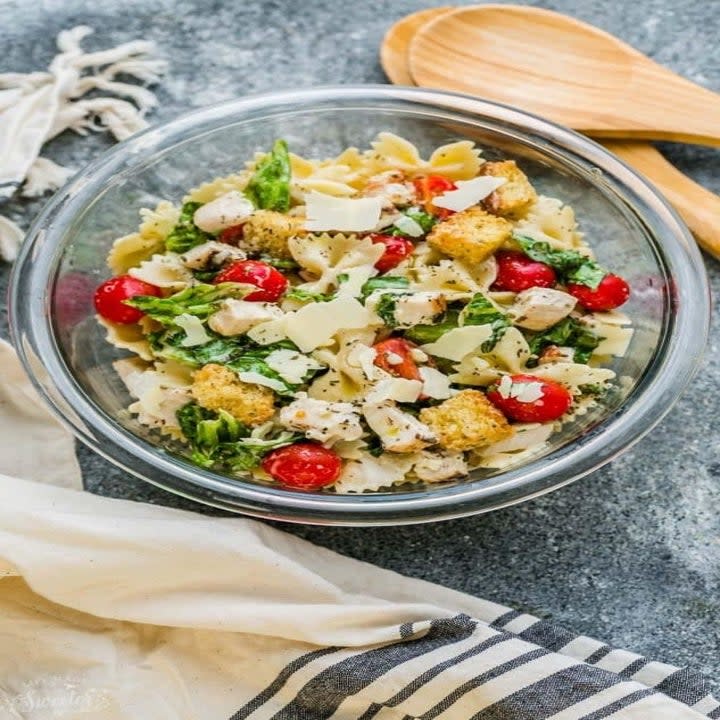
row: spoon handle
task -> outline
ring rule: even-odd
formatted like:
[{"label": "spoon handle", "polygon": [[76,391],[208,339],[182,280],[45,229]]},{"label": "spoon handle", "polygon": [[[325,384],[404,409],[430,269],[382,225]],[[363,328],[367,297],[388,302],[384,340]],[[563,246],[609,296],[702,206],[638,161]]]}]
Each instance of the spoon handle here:
[{"label": "spoon handle", "polygon": [[629,142],[603,140],[603,145],[649,179],[664,195],[675,208],[693,233],[701,247],[716,258],[720,259],[720,197],[696,183],[690,178],[678,170],[657,150],[650,143],[627,141]]},{"label": "spoon handle", "polygon": [[596,133],[590,128],[582,128],[587,134],[608,137],[621,137],[631,139],[653,139],[716,146],[720,146],[720,95],[680,76],[638,53],[638,58],[633,66],[632,75],[624,97],[626,105],[624,112],[633,125],[615,133],[610,127]]}]

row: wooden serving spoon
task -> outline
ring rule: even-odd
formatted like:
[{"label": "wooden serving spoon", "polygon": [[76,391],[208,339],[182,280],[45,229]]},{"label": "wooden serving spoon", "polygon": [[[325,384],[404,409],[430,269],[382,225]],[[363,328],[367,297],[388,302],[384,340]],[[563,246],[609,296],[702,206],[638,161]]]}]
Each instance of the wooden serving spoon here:
[{"label": "wooden serving spoon", "polygon": [[[720,258],[720,197],[700,186],[673,166],[649,143],[633,141],[615,141],[605,140],[603,145],[647,177],[671,202],[695,235],[700,245],[716,257]],[[432,20],[453,10],[447,6],[419,11],[407,16],[394,24],[387,32],[382,43],[380,53],[381,64],[388,78],[395,84],[414,85],[408,62],[408,51],[415,33]],[[497,98],[496,94],[491,92],[488,96]]]},{"label": "wooden serving spoon", "polygon": [[506,101],[594,136],[669,140],[720,146],[720,96],[679,76],[608,33],[566,15],[534,7],[507,5],[485,5],[457,9],[439,16],[420,29],[411,41],[408,58],[411,74],[418,85],[498,97]]}]

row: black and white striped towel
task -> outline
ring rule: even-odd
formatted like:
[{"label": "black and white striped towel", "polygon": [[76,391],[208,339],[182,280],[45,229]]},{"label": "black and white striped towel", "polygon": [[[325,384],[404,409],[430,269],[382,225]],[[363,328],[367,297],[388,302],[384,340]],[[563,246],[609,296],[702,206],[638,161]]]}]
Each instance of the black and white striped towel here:
[{"label": "black and white striped towel", "polygon": [[11,348],[0,341],[0,497],[0,720],[384,720],[600,720],[685,720],[720,717],[720,705],[709,695],[702,676],[603,644],[502,606],[340,556],[251,520],[213,518],[166,508],[104,498],[83,493],[71,438],[45,413],[21,372]]}]

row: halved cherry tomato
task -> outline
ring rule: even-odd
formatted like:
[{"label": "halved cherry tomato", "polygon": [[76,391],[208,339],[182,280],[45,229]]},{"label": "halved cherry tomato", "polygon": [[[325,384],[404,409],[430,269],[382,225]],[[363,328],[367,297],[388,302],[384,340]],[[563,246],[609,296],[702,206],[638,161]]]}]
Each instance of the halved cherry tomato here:
[{"label": "halved cherry tomato", "polygon": [[218,236],[218,241],[223,243],[237,246],[242,239],[244,234],[244,224],[240,224],[224,229]]},{"label": "halved cherry tomato", "polygon": [[216,284],[224,282],[231,282],[252,284],[260,288],[244,297],[245,301],[270,302],[276,302],[287,290],[288,282],[284,275],[271,266],[263,262],[251,260],[240,260],[233,263],[216,275],[213,281]]},{"label": "halved cherry tomato", "polygon": [[140,310],[124,303],[127,300],[140,295],[161,296],[162,292],[160,288],[135,278],[129,275],[124,275],[111,278],[100,285],[96,290],[94,296],[94,305],[99,315],[109,321],[120,324],[132,324],[138,322],[145,314]]},{"label": "halved cherry tomato", "polygon": [[512,251],[501,251],[496,254],[497,268],[497,276],[492,286],[494,290],[518,292],[534,287],[553,287],[557,281],[556,273],[552,267],[544,263],[533,260],[522,252]]},{"label": "halved cherry tomato", "polygon": [[443,219],[453,214],[453,211],[443,208],[436,207],[432,202],[433,198],[446,192],[457,189],[455,183],[441,175],[428,175],[416,177],[413,181],[418,197],[418,202],[423,205],[427,212]]},{"label": "halved cherry tomato", "polygon": [[612,274],[606,274],[595,290],[585,285],[570,283],[567,287],[568,292],[578,299],[579,304],[586,309],[592,311],[608,311],[621,306],[627,301],[630,295],[630,288],[627,282],[619,276]]},{"label": "halved cherry tomato", "polygon": [[262,468],[276,480],[286,487],[301,490],[311,490],[329,485],[337,479],[342,469],[342,459],[334,452],[318,444],[307,442],[300,442],[269,452],[262,461]]},{"label": "halved cherry tomato", "polygon": [[[553,421],[561,417],[570,407],[572,403],[572,395],[566,387],[557,382],[525,374],[510,375],[510,385],[504,389],[500,384],[493,385],[487,393],[488,399],[509,419],[517,422],[528,423],[536,422],[541,423]],[[531,387],[525,388],[525,397],[523,397],[523,385]]]},{"label": "halved cherry tomato", "polygon": [[386,250],[374,266],[381,273],[385,273],[394,268],[408,256],[413,252],[414,246],[411,241],[403,237],[373,233],[369,236],[373,244],[383,244]]},{"label": "halved cherry tomato", "polygon": [[410,352],[416,346],[402,338],[391,337],[374,345],[376,353],[374,364],[383,370],[395,376],[411,380],[421,380],[421,376],[417,365]]}]

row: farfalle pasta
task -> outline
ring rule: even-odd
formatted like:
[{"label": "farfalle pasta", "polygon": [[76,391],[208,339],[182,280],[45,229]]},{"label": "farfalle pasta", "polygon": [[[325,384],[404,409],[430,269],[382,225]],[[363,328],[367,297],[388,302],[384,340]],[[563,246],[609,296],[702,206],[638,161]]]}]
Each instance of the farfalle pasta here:
[{"label": "farfalle pasta", "polygon": [[462,481],[473,469],[500,470],[536,456],[562,425],[588,412],[619,382],[609,364],[627,351],[633,333],[631,319],[616,310],[630,295],[626,281],[598,264],[569,207],[559,199],[543,196],[513,160],[485,162],[474,144],[463,139],[441,146],[425,158],[410,141],[384,131],[364,150],[348,148],[334,158],[308,159],[290,152],[284,140],[238,165],[237,172],[184,192],[181,206],[163,200],[154,210],[143,210],[139,230],[119,238],[109,251],[108,266],[115,275],[98,288],[94,302],[110,343],[132,355],[114,364],[130,395],[127,413],[164,443],[196,464],[230,476],[293,489],[340,493],[380,492],[399,486]]}]

